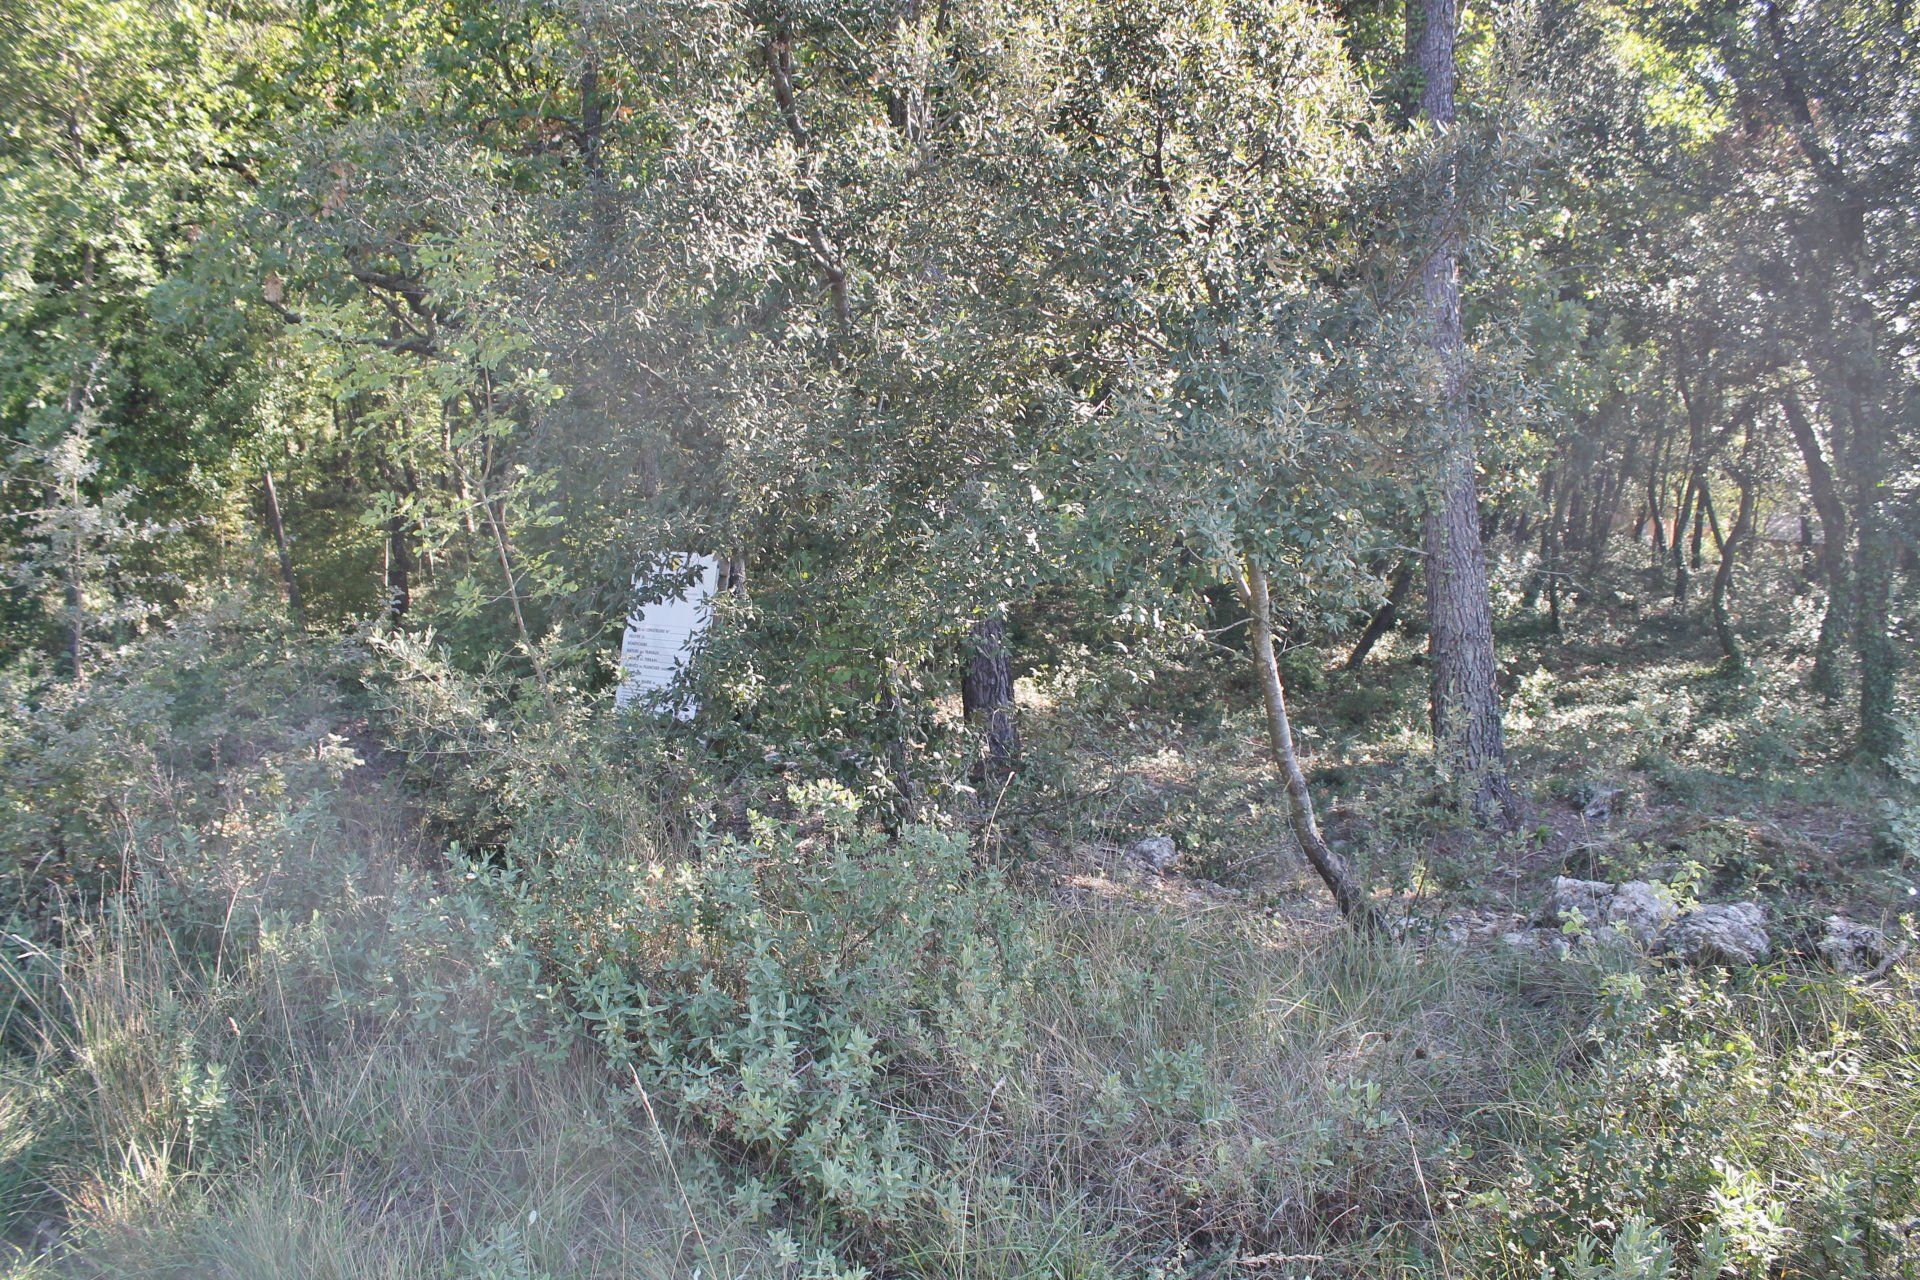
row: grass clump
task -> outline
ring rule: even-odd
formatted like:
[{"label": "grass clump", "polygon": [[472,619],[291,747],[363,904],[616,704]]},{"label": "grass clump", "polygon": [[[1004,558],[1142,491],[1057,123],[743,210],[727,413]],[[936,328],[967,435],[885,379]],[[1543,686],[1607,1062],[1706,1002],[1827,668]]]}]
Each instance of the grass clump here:
[{"label": "grass clump", "polygon": [[[48,805],[108,816],[80,858],[15,881],[18,903],[0,946],[0,1273],[18,1279],[77,1276],[525,1280],[546,1277],[782,1274],[759,1241],[731,1227],[727,1206],[710,1198],[714,1164],[621,1091],[544,997],[532,958],[503,934],[479,895],[419,843],[419,824],[382,761],[351,750],[366,728],[343,693],[355,680],[335,648],[220,613],[144,641],[72,698],[86,702],[72,716],[35,724],[32,703],[8,706],[8,740],[67,744],[11,790],[13,831],[59,834],[70,820]],[[123,739],[78,730],[92,716],[146,728]],[[304,696],[274,703],[281,657]],[[111,866],[114,877],[87,882],[78,869]],[[17,753],[4,762],[17,775],[34,764]]]},{"label": "grass clump", "polygon": [[928,1105],[950,1114],[981,1103],[1023,1039],[1024,992],[1033,975],[1034,945],[1027,914],[993,871],[972,865],[964,836],[919,825],[889,837],[858,825],[851,793],[821,785],[795,792],[801,822],[756,821],[747,840],[717,837],[664,862],[658,850],[610,850],[579,839],[552,849],[513,840],[496,867],[478,872],[623,1078],[680,1114],[698,1118],[771,1183],[750,1175],[735,1189],[736,1208],[755,1222],[796,1197],[818,1215],[822,1228],[884,1242],[963,1219],[960,1190],[945,1171],[943,1135],[915,1118]]},{"label": "grass clump", "polygon": [[1482,1274],[1505,1276],[1670,1276],[1887,1277],[1913,1274],[1920,1261],[1920,1004],[1910,977],[1882,987],[1818,971],[1777,968],[1744,975],[1620,971],[1602,981],[1599,1012],[1565,1063],[1546,1073],[1529,1097],[1516,1098],[1490,1136],[1501,1145],[1504,1174],[1466,1178],[1455,1220]]}]

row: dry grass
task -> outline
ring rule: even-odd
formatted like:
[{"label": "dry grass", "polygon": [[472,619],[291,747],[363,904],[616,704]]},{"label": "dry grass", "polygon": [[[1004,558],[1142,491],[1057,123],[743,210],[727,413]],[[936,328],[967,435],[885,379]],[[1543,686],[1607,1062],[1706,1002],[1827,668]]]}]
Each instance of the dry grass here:
[{"label": "dry grass", "polygon": [[994,1148],[997,1167],[1082,1202],[1087,1218],[1111,1228],[1125,1255],[1275,1259],[1241,1274],[1282,1274],[1279,1260],[1313,1258],[1316,1274],[1378,1275],[1390,1259],[1429,1254],[1437,1244],[1433,1181],[1455,1161],[1459,1128],[1477,1111],[1506,1097],[1515,1073],[1561,1039],[1561,1028],[1520,995],[1511,960],[1362,940],[1316,923],[1107,904],[1061,913],[1052,924],[1070,979],[1040,990],[1033,1022],[1044,1029],[1029,1070],[1009,1079]]},{"label": "dry grass", "polygon": [[[509,1033],[489,1005],[512,1006],[485,928],[400,865],[416,854],[404,823],[374,821],[365,802],[315,832],[307,860],[278,859],[276,877],[206,875],[232,895],[191,899],[224,915],[184,950],[180,902],[130,901],[117,911],[69,921],[63,952],[13,938],[11,1052],[0,1067],[0,1145],[8,1154],[15,1226],[6,1276],[309,1278],[730,1277],[777,1273],[760,1246],[731,1231],[696,1148],[668,1133],[590,1056],[546,1040],[538,1011],[516,1014]],[[273,912],[272,902],[292,893],[314,906],[308,921]],[[453,927],[424,928],[423,911]]]}]

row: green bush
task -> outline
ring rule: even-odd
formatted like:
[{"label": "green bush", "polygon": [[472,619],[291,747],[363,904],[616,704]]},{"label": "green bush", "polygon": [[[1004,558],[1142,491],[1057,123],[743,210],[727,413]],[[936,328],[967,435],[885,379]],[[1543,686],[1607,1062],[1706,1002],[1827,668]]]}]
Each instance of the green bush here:
[{"label": "green bush", "polygon": [[[963,835],[911,825],[892,838],[859,825],[851,793],[823,784],[794,791],[800,823],[755,819],[750,838],[709,837],[679,859],[661,860],[581,839],[542,848],[517,835],[497,863],[475,868],[620,1072],[676,1114],[697,1118],[770,1174],[773,1189],[792,1189],[848,1226],[887,1236],[913,1223],[959,1224],[962,1208],[938,1133],[915,1118],[929,1108],[946,1113],[983,1097],[1026,1034],[1020,1017],[1037,954],[1025,912],[994,871],[975,865]],[[761,1208],[762,1192],[751,1191],[744,1201]]]},{"label": "green bush", "polygon": [[1829,975],[1771,971],[1743,977],[1620,973],[1606,979],[1603,1008],[1577,1064],[1539,1095],[1509,1139],[1510,1167],[1507,1176],[1464,1197],[1462,1218],[1487,1275],[1645,1276],[1891,1277],[1920,1269],[1920,1244],[1911,1231],[1920,1206],[1920,1150],[1911,1139],[1920,1121],[1920,1009],[1909,981],[1902,989],[1879,988]]},{"label": "green bush", "polygon": [[242,595],[215,599],[105,657],[84,684],[60,678],[31,657],[0,670],[0,873],[8,909],[39,913],[55,898],[95,899],[169,865],[187,837],[225,849],[246,845],[251,823],[334,781],[357,760],[337,713],[342,674],[356,666],[351,643],[331,644],[297,638],[277,616]]}]

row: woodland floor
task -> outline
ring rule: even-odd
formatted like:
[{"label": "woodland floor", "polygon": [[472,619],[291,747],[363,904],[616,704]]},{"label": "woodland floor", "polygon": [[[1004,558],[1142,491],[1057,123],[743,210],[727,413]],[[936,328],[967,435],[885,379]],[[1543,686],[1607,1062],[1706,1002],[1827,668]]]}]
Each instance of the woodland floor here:
[{"label": "woodland floor", "polygon": [[[1063,906],[1062,947],[1103,972],[1151,979],[1130,1019],[1169,1046],[1208,1045],[1202,1083],[1243,1106],[1246,1143],[1357,1123],[1335,1180],[1316,1164],[1258,1225],[1252,1192],[1193,1190],[1219,1174],[1176,1124],[1129,1131],[1124,1168],[1102,1167],[1097,1141],[1073,1137],[1057,1177],[1132,1273],[1270,1275],[1426,1274],[1404,1241],[1448,1248],[1422,1159],[1536,1092],[1579,1088],[1578,1034],[1593,1005],[1572,983],[1517,973],[1500,939],[1538,908],[1552,876],[1684,879],[1708,900],[1762,899],[1785,946],[1831,911],[1890,928],[1913,906],[1915,866],[1883,847],[1887,785],[1848,762],[1841,713],[1804,695],[1794,662],[1729,675],[1710,651],[1654,618],[1597,618],[1560,638],[1537,631],[1503,636],[1510,746],[1529,821],[1504,841],[1447,821],[1427,779],[1417,638],[1392,635],[1357,674],[1295,659],[1290,675],[1327,830],[1383,889],[1406,954],[1358,962],[1341,948],[1342,927],[1287,836],[1246,677],[1229,653],[1176,666],[1124,699],[1090,697],[1045,672],[1020,685],[1031,784],[991,813],[983,836],[1032,891]],[[626,1092],[579,1047],[507,1061],[475,1061],[463,1046],[460,1008],[520,1006],[495,958],[407,916],[399,886],[447,877],[439,846],[396,792],[397,762],[359,720],[333,726],[362,759],[293,842],[306,885],[265,912],[290,960],[206,970],[180,960],[170,937],[106,929],[27,996],[63,1008],[60,1033],[10,1057],[0,1080],[0,1146],[8,1161],[10,1280],[69,1275],[324,1277],[796,1276],[811,1273],[711,1196],[713,1151]],[[1064,1098],[1137,1069],[1137,1052],[1063,993],[1048,993],[1046,1071]],[[342,1022],[335,1008],[364,976],[353,948],[379,949],[409,939],[391,974],[426,987],[445,980],[447,1013]],[[1269,1037],[1207,1007],[1224,972],[1254,1009],[1314,1001],[1311,1019]],[[1162,876],[1142,871],[1126,850],[1147,836],[1172,837],[1179,856]],[[1359,1078],[1404,1129],[1341,1118]],[[1101,1274],[1067,1246],[1005,1274]],[[175,1146],[209,1143],[217,1126],[224,1173],[203,1172]],[[1001,1274],[983,1255],[944,1262],[926,1274]],[[1466,1262],[1461,1274],[1509,1273]]]}]

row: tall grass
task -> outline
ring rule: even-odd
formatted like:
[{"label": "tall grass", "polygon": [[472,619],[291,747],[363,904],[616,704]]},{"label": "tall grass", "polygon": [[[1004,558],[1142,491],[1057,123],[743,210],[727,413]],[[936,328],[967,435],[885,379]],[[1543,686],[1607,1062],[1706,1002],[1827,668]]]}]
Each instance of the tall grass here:
[{"label": "tall grass", "polygon": [[[14,829],[57,831],[57,815],[34,813],[22,800],[88,790],[88,803],[117,819],[94,833],[92,865],[120,864],[112,883],[24,884],[0,946],[0,1272],[10,1277],[93,1276],[432,1278],[751,1276],[774,1273],[761,1245],[732,1227],[708,1157],[669,1130],[583,1048],[463,880],[447,872],[387,769],[360,761],[346,743],[360,731],[333,683],[301,670],[300,694],[250,716],[234,704],[273,696],[277,631],[233,626],[217,645],[179,634],[154,642],[169,651],[97,679],[71,720],[112,719],[119,699],[163,712],[143,741],[89,731],[62,776],[41,755],[6,759],[11,771],[33,770],[34,789],[10,788]],[[179,647],[193,647],[216,665],[185,682],[235,681],[228,701],[183,697]],[[36,724],[19,736],[65,731]]]}]

